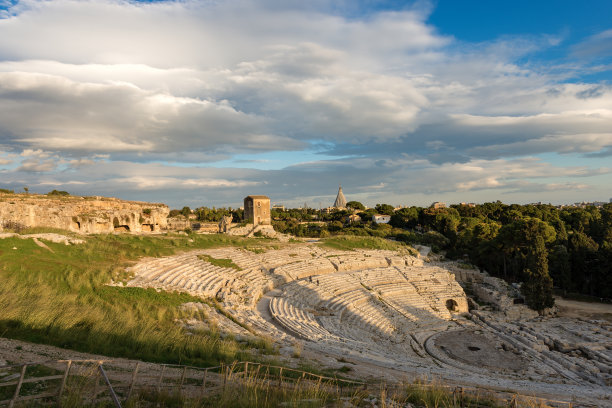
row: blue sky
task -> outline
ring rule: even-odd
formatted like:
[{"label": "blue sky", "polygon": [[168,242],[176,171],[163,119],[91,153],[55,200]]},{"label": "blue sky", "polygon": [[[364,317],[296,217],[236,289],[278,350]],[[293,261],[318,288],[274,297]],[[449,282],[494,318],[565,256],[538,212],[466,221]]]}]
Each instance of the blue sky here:
[{"label": "blue sky", "polygon": [[586,200],[608,200],[612,195],[612,1],[335,1],[230,0],[226,1],[134,2],[114,0],[0,0],[0,187],[44,193],[56,188],[83,195],[110,195],[128,199],[164,202],[174,207],[238,205],[247,194],[266,194],[284,205],[330,205],[341,183],[347,198],[373,204],[427,205],[433,201],[474,202],[492,201],[569,203]]}]

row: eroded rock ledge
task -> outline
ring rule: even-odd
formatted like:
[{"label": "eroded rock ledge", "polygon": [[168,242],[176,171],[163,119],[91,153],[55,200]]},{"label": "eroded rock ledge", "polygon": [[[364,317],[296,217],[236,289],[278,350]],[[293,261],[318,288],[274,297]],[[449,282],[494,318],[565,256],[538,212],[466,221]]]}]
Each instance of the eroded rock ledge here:
[{"label": "eroded rock ledge", "polygon": [[165,204],[130,201],[119,200],[115,198],[67,196],[57,197],[53,196],[30,194],[8,194],[0,193],[0,231],[5,227],[46,227],[62,229],[80,233],[102,233],[125,232],[139,233],[148,232],[156,232],[166,228],[169,209]]}]

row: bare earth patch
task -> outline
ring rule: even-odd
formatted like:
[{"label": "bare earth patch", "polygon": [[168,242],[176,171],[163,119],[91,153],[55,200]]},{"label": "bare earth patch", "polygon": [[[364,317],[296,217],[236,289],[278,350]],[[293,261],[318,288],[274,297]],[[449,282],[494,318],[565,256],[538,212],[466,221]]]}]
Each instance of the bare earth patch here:
[{"label": "bare earth patch", "polygon": [[605,320],[612,323],[612,304],[582,302],[578,301],[568,300],[558,297],[555,298],[555,303],[559,310],[558,313],[559,317],[563,317],[593,320]]}]

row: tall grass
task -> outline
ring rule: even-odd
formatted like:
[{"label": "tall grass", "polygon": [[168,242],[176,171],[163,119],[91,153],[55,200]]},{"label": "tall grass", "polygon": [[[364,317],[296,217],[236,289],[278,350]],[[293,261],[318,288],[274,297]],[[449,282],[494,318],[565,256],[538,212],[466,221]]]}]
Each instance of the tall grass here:
[{"label": "tall grass", "polygon": [[207,365],[249,358],[246,347],[230,339],[222,339],[213,333],[199,333],[188,335],[175,321],[183,317],[179,307],[181,303],[203,300],[186,294],[159,292],[151,289],[113,287],[105,285],[113,279],[119,281],[128,278],[124,268],[141,256],[165,256],[183,250],[228,245],[243,245],[245,240],[221,235],[192,235],[188,236],[174,235],[162,236],[100,235],[87,237],[85,244],[68,246],[46,242],[53,252],[39,247],[30,239],[9,238],[0,240],[0,336],[47,344],[110,356],[136,358],[157,362]]}]

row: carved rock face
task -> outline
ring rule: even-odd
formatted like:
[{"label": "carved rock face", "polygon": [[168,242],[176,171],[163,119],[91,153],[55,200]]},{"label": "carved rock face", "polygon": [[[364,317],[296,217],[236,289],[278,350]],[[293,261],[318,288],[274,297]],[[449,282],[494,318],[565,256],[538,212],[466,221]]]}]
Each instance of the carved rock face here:
[{"label": "carved rock face", "polygon": [[51,227],[83,233],[99,233],[130,232],[135,233],[159,231],[166,228],[169,209],[166,205],[141,202],[124,201],[112,198],[90,197],[63,197],[59,198],[42,195],[8,194],[0,194],[0,225],[9,222],[18,224],[25,227]]}]

